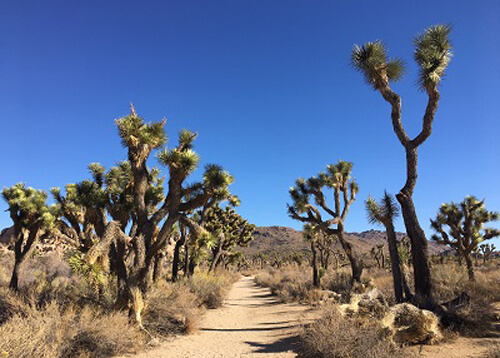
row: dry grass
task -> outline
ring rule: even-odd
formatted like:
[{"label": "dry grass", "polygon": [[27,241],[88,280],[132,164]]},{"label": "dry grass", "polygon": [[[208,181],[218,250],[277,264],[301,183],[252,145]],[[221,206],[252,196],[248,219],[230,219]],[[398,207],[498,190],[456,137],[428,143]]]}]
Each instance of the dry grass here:
[{"label": "dry grass", "polygon": [[281,302],[310,302],[314,301],[314,295],[311,280],[310,270],[298,270],[294,265],[281,270],[270,268],[266,271],[260,273],[255,276],[257,285],[258,284],[265,287],[269,287],[272,293],[278,296]]},{"label": "dry grass", "polygon": [[380,327],[365,320],[345,318],[341,316],[336,307],[332,306],[326,306],[323,311],[321,318],[308,326],[304,328],[300,336],[301,350],[301,356],[305,358],[356,358],[360,357],[369,358],[382,358],[411,357],[411,354],[403,349],[398,347],[384,336],[384,331]]},{"label": "dry grass", "polygon": [[488,335],[493,331],[493,325],[498,319],[498,313],[494,303],[500,302],[500,267],[496,266],[480,266],[476,271],[476,282],[470,282],[464,270],[454,265],[445,265],[439,270],[434,270],[434,276],[437,298],[442,302],[448,302],[465,292],[471,299],[450,308],[451,312],[458,316],[461,322],[456,324],[453,328],[466,336],[478,337]]},{"label": "dry grass", "polygon": [[189,333],[196,331],[200,314],[200,310],[197,297],[183,284],[169,284],[165,282],[152,290],[148,295],[146,302],[146,308],[143,319],[145,328],[151,333],[164,337],[174,334]]},{"label": "dry grass", "polygon": [[42,358],[67,357],[110,357],[117,354],[132,353],[143,347],[145,337],[134,327],[128,324],[128,319],[124,313],[116,312],[104,314],[88,308],[78,311],[70,309],[63,311],[57,303],[54,302],[46,305],[42,310],[30,309],[23,315],[15,315],[0,327],[0,353],[8,357],[38,357]]}]

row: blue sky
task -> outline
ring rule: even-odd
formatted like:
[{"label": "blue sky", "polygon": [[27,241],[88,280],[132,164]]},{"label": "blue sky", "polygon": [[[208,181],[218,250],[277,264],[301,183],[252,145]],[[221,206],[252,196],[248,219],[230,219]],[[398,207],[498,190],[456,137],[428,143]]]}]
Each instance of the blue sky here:
[{"label": "blue sky", "polygon": [[[457,201],[470,194],[486,198],[487,208],[500,211],[499,154],[498,140],[500,111],[498,101],[500,42],[500,2],[490,1],[272,1],[268,0],[112,1],[0,1],[0,98],[1,116],[0,187],[9,186],[21,181],[44,190],[88,178],[86,164],[97,161],[108,167],[126,157],[112,120],[127,114],[129,101],[133,99],[137,112],[149,120],[168,119],[166,128],[172,145],[179,129],[186,128],[200,132],[195,147],[205,163],[218,162],[236,176],[233,191],[242,198],[240,213],[258,225],[301,226],[287,217],[288,189],[298,176],[309,177],[340,159],[354,162],[354,175],[361,189],[347,221],[347,231],[359,231],[373,228],[366,221],[363,202],[369,193],[379,198],[385,189],[395,194],[405,182],[404,152],[392,131],[389,108],[380,95],[365,85],[361,76],[348,65],[352,44],[378,39],[385,41],[391,55],[402,57],[409,67],[403,81],[393,86],[403,99],[404,124],[410,134],[418,133],[426,102],[425,94],[416,90],[416,70],[412,57],[412,38],[431,24],[448,23],[453,25],[454,56],[441,89],[441,99],[432,136],[420,149],[419,178],[414,199],[422,226],[429,232],[429,221],[442,202]],[[11,225],[3,201],[0,205],[0,227]],[[396,228],[404,230],[400,219]]]}]

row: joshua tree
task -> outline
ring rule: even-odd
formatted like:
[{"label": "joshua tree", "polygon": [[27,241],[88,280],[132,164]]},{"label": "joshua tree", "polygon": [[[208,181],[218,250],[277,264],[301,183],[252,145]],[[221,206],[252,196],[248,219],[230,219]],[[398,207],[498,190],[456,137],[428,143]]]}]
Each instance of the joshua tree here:
[{"label": "joshua tree", "polygon": [[352,53],[352,65],[363,74],[368,84],[381,93],[382,97],[391,105],[392,109],[391,117],[394,130],[406,153],[407,176],[405,185],[396,196],[401,206],[407,233],[411,240],[415,287],[415,292],[421,304],[433,306],[432,285],[428,254],[428,246],[425,234],[419,223],[413,201],[413,194],[417,179],[417,163],[418,149],[432,133],[432,126],[440,96],[438,86],[451,59],[451,45],[448,37],[451,30],[450,26],[436,25],[427,29],[414,40],[415,50],[414,57],[420,69],[418,81],[420,89],[426,92],[428,96],[428,101],[422,124],[422,130],[415,138],[411,139],[406,132],[403,126],[401,116],[401,97],[390,88],[390,82],[397,81],[402,77],[404,70],[403,61],[399,59],[388,60],[386,48],[380,41],[369,42],[362,46],[354,46]]},{"label": "joshua tree", "polygon": [[[459,204],[454,203],[442,204],[435,220],[431,220],[431,227],[438,233],[431,237],[438,243],[447,245],[456,251],[458,256],[463,258],[467,267],[469,279],[474,282],[475,278],[474,269],[471,253],[476,250],[479,244],[484,241],[495,237],[500,236],[500,229],[484,228],[484,224],[491,221],[495,221],[499,219],[499,214],[485,209],[484,200],[480,201],[475,196],[468,196]],[[444,226],[448,226],[449,229],[447,233]]]},{"label": "joshua tree", "polygon": [[[293,202],[288,208],[289,215],[294,219],[302,222],[312,224],[328,235],[337,237],[350,262],[352,271],[352,280],[360,283],[362,272],[362,265],[355,252],[353,251],[351,243],[345,238],[345,231],[344,222],[350,207],[355,200],[355,197],[359,189],[355,181],[350,177],[353,164],[349,162],[340,161],[336,164],[328,165],[326,172],[319,173],[317,177],[312,177],[306,180],[301,178],[297,179],[296,186],[291,188],[289,192]],[[334,210],[327,205],[326,198],[323,192],[325,187],[333,189],[334,193]],[[330,216],[330,219],[323,219],[321,209]],[[315,205],[310,202],[313,196]]]},{"label": "joshua tree", "polygon": [[213,271],[216,266],[220,264],[221,259],[232,254],[232,250],[237,246],[243,247],[248,246],[253,237],[253,233],[256,227],[244,219],[229,205],[224,209],[217,205],[211,208],[206,214],[205,223],[204,227],[208,231],[216,238],[216,242],[212,251],[212,260],[210,266],[209,271]]},{"label": "joshua tree", "polygon": [[479,250],[481,251],[483,258],[483,263],[485,264],[487,259],[489,259],[494,252],[495,252],[496,248],[494,244],[482,244],[479,246]]},{"label": "joshua tree", "polygon": [[8,210],[14,225],[15,249],[15,261],[10,283],[9,287],[14,291],[18,291],[19,287],[19,270],[28,255],[32,250],[38,238],[42,232],[52,227],[56,218],[54,215],[54,208],[47,206],[46,202],[47,198],[46,192],[27,187],[23,183],[19,183],[9,188],[5,188],[2,192],[2,196],[9,206]]},{"label": "joshua tree", "polygon": [[370,196],[366,201],[366,208],[368,216],[368,220],[373,224],[381,224],[385,226],[392,271],[395,296],[397,302],[404,302],[404,293],[409,293],[409,289],[402,273],[400,257],[398,251],[398,244],[394,224],[394,220],[399,216],[399,210],[392,196],[386,192],[380,203],[378,203]]},{"label": "joshua tree", "polygon": [[[137,115],[132,105],[131,114],[116,121],[122,143],[128,152],[128,163],[111,170],[106,177],[109,194],[107,209],[114,220],[107,224],[98,243],[91,248],[85,256],[90,264],[103,255],[115,254],[119,287],[118,307],[129,307],[129,316],[141,326],[141,312],[144,306],[143,297],[153,281],[153,272],[161,260],[167,245],[177,238],[175,225],[183,216],[207,204],[209,200],[228,192],[228,187],[233,181],[232,177],[218,165],[207,165],[201,182],[186,187],[183,182],[198,166],[199,156],[192,148],[192,143],[198,134],[184,130],[180,131],[178,145],[170,149],[161,149],[157,155],[159,162],[168,168],[169,178],[166,196],[163,187],[163,179],[159,179],[159,170],[147,168],[146,163],[153,150],[160,149],[166,142],[164,127],[165,121],[153,123],[145,123],[142,117]],[[124,231],[126,221],[131,223],[131,229],[128,236]]]}]

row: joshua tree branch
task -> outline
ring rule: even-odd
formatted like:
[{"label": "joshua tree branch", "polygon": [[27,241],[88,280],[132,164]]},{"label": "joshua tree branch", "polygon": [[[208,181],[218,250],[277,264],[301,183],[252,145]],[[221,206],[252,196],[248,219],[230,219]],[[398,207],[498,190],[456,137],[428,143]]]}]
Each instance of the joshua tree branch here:
[{"label": "joshua tree branch", "polygon": [[422,130],[411,142],[412,146],[415,148],[419,146],[431,135],[432,131],[432,126],[436,111],[437,111],[440,95],[436,84],[429,84],[426,89],[428,96],[428,102],[425,113],[423,119],[423,125]]}]

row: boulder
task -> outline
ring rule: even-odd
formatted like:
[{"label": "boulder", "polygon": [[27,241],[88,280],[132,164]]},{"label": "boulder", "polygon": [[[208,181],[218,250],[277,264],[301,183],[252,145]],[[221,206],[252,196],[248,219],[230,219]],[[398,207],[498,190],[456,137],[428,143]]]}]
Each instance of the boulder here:
[{"label": "boulder", "polygon": [[357,315],[363,317],[367,317],[382,318],[389,311],[389,307],[382,293],[376,288],[374,288],[369,291],[362,294],[353,294],[349,304],[343,304],[339,306],[339,309],[342,314],[348,316],[352,316]]},{"label": "boulder", "polygon": [[14,243],[15,239],[14,234],[14,227],[7,227],[9,228],[4,228],[0,233],[0,244],[2,244],[6,246],[8,246]]},{"label": "boulder", "polygon": [[439,319],[435,314],[427,310],[422,310],[411,304],[405,303],[398,304],[390,308],[390,310],[382,320],[382,326],[387,329],[395,342],[401,344],[431,344],[439,341],[442,337],[439,327]]}]

